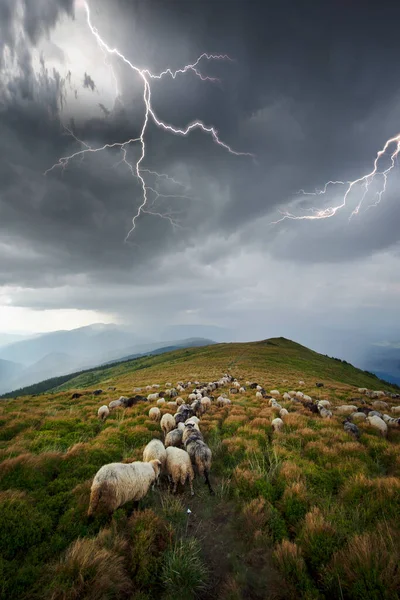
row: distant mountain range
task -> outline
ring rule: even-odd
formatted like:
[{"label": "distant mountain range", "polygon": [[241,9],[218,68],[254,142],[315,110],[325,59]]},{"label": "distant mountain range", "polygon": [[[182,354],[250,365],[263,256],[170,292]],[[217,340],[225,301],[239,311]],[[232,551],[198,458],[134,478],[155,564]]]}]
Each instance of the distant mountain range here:
[{"label": "distant mountain range", "polygon": [[28,386],[47,379],[94,367],[102,364],[130,359],[141,355],[166,348],[173,349],[213,344],[214,340],[199,338],[194,338],[160,341],[161,340],[150,341],[136,335],[124,327],[113,325],[96,324],[68,331],[58,331],[37,336],[33,338],[15,342],[0,348],[0,393],[6,392]]}]

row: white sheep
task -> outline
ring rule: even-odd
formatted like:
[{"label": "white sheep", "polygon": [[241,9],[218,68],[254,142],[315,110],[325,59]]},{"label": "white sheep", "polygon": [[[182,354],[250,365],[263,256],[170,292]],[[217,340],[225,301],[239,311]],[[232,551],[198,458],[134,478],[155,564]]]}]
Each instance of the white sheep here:
[{"label": "white sheep", "polygon": [[150,401],[154,401],[158,399],[159,398],[159,394],[158,392],[156,393],[152,393],[147,396],[147,400]]},{"label": "white sheep", "polygon": [[148,443],[144,449],[143,454],[143,462],[150,462],[153,460],[159,460],[161,464],[161,469],[165,468],[166,456],[166,451],[164,445],[161,440],[155,438]]},{"label": "white sheep", "polygon": [[257,384],[256,389],[257,391],[261,391],[262,390],[262,386],[258,385]]},{"label": "white sheep", "polygon": [[289,414],[288,410],[284,408],[281,408],[279,412],[280,417],[283,417]]},{"label": "white sheep", "polygon": [[286,401],[290,401],[291,399],[291,395],[290,397],[289,393],[285,392],[283,395],[283,399]]},{"label": "white sheep", "polygon": [[160,385],[158,384],[152,384],[152,388],[155,389],[159,389],[160,387]]},{"label": "white sheep", "polygon": [[317,405],[325,408],[328,409],[331,407],[331,403],[327,400],[319,400],[317,404]]},{"label": "white sheep", "polygon": [[312,398],[308,395],[307,394],[303,394],[302,400],[303,399],[304,401],[311,402],[312,402]]},{"label": "white sheep", "polygon": [[185,484],[186,480],[189,480],[191,495],[194,495],[193,485],[194,473],[190,457],[186,451],[182,449],[170,446],[166,450],[166,469],[169,479],[174,484],[173,493],[176,493],[177,486],[179,482],[183,485]]},{"label": "white sheep", "polygon": [[392,409],[391,409],[394,414],[400,414],[400,406],[396,407],[392,407]]},{"label": "white sheep", "polygon": [[175,401],[177,405],[178,406],[182,405],[184,402],[183,398],[178,396],[178,397],[175,398]]},{"label": "white sheep", "polygon": [[122,463],[112,463],[102,466],[96,474],[92,484],[88,512],[89,517],[98,512],[112,513],[120,506],[132,500],[136,503],[140,500],[145,497],[149,490],[151,485],[157,481],[160,473],[161,464],[159,460],[152,460],[150,463],[137,461],[128,464]]},{"label": "white sheep", "polygon": [[365,394],[368,390],[368,389],[364,387],[365,388],[358,388],[358,392],[362,394]]},{"label": "white sheep", "polygon": [[384,420],[379,417],[374,415],[375,416],[368,416],[366,419],[369,425],[376,429],[380,432],[383,437],[386,437],[388,429],[387,425]]},{"label": "white sheep", "polygon": [[172,430],[176,428],[176,423],[175,419],[171,414],[167,413],[162,416],[160,423],[161,428],[165,436]]},{"label": "white sheep", "polygon": [[166,402],[164,398],[161,398],[157,399],[157,405],[160,405],[158,406],[165,404]]},{"label": "white sheep", "polygon": [[106,405],[102,405],[98,410],[98,417],[99,419],[104,421],[109,416],[110,412],[109,407]]},{"label": "white sheep", "polygon": [[271,396],[276,397],[280,397],[281,395],[279,391],[274,389],[269,392]]},{"label": "white sheep", "polygon": [[277,432],[281,431],[284,425],[284,423],[282,419],[280,418],[276,418],[272,420],[271,424],[273,428],[274,431]]},{"label": "white sheep", "polygon": [[297,391],[296,394],[296,398],[300,399],[300,400],[304,398],[304,393],[300,391]]},{"label": "white sheep", "polygon": [[357,407],[354,405],[340,405],[342,406],[335,407],[335,410],[338,414],[343,415],[349,415],[357,411]]},{"label": "white sheep", "polygon": [[246,391],[244,387],[240,387],[239,389],[239,393],[245,393]]},{"label": "white sheep", "polygon": [[388,402],[387,404],[386,402],[379,400],[375,400],[372,404],[373,408],[379,411],[381,411],[388,410],[389,408]]},{"label": "white sheep", "polygon": [[317,405],[319,413],[322,418],[331,418],[332,416],[332,412],[328,409],[321,405]]},{"label": "white sheep", "polygon": [[175,401],[168,401],[167,404],[167,406],[175,411],[176,410],[178,405],[177,404]]},{"label": "white sheep", "polygon": [[356,411],[350,415],[350,417],[353,422],[358,422],[365,421],[366,419],[366,414],[363,412]]},{"label": "white sheep", "polygon": [[112,410],[118,407],[123,406],[123,404],[121,400],[113,400],[115,401],[111,401],[108,406],[109,409]]},{"label": "white sheep", "polygon": [[211,404],[211,401],[209,397],[204,397],[201,399],[201,403],[204,408],[205,412],[206,411],[210,408]]},{"label": "white sheep", "polygon": [[148,391],[151,391],[152,387],[151,385],[147,385],[145,389]]},{"label": "white sheep", "polygon": [[170,382],[166,382],[168,383],[165,383],[165,387],[172,387],[172,384]]},{"label": "white sheep", "polygon": [[297,383],[300,385],[305,385],[305,382],[301,380]]},{"label": "white sheep", "polygon": [[288,395],[292,398],[296,396],[296,391],[292,390],[288,392]]},{"label": "white sheep", "polygon": [[149,411],[149,418],[154,421],[160,421],[161,419],[161,412],[159,408],[157,407],[151,407]]},{"label": "white sheep", "polygon": [[188,400],[193,401],[195,401],[197,399],[197,395],[194,393],[190,393],[188,396]]},{"label": "white sheep", "polygon": [[193,423],[197,425],[200,423],[200,419],[196,416],[193,416],[189,418],[184,422],[187,423]]},{"label": "white sheep", "polygon": [[262,399],[263,397],[261,392],[259,391],[257,391],[255,396],[256,396],[257,399]]}]

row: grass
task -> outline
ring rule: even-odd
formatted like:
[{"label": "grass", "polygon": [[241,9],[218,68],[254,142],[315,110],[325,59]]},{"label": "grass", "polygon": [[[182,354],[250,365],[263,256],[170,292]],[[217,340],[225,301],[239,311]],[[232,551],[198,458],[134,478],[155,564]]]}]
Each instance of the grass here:
[{"label": "grass", "polygon": [[[301,390],[313,397],[328,398],[334,407],[359,396],[356,388],[395,390],[371,375],[339,361],[318,354],[282,338],[252,344],[224,344],[171,352],[94,370],[41,395],[12,398],[0,402],[0,597],[9,600],[47,599],[68,600],[92,598],[142,600],[153,598],[224,598],[275,599],[280,598],[358,600],[399,600],[400,429],[391,429],[386,440],[364,423],[360,424],[361,438],[356,442],[344,430],[340,416],[325,421],[296,403],[280,401],[289,410],[282,433],[273,433],[270,421],[277,415],[265,399],[256,399],[254,390],[231,396],[232,406],[221,408],[214,404],[201,420],[201,429],[213,453],[211,480],[217,494],[211,498],[203,481],[196,478],[194,499],[185,491],[173,497],[163,483],[141,501],[139,511],[132,514],[132,503],[116,510],[110,522],[99,517],[89,523],[86,515],[92,478],[103,463],[140,460],[144,446],[154,437],[162,438],[160,426],[148,418],[149,403],[114,411],[103,424],[97,420],[97,407],[123,395],[132,395],[134,387],[179,380],[206,381],[221,377],[231,363],[232,373],[241,381],[258,381],[267,389],[299,389],[299,380],[306,381]],[[90,391],[99,387],[106,391],[96,398]],[[317,389],[314,382],[323,380],[324,388]],[[72,400],[75,390],[85,394]],[[400,402],[388,400],[391,407]]]}]

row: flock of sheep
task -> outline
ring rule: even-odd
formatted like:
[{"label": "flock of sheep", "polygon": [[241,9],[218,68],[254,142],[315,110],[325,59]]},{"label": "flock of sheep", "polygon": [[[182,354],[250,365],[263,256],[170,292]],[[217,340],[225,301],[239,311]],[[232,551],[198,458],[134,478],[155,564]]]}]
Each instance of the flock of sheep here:
[{"label": "flock of sheep", "polygon": [[[90,518],[97,512],[111,513],[128,501],[134,501],[136,505],[159,480],[160,474],[166,474],[175,494],[179,482],[183,485],[188,482],[193,496],[194,467],[208,486],[210,494],[214,494],[209,478],[212,458],[212,452],[205,442],[200,430],[201,415],[206,412],[214,401],[219,407],[231,405],[231,401],[224,392],[216,398],[212,395],[217,389],[230,384],[229,394],[245,393],[247,388],[256,390],[256,399],[269,399],[269,405],[280,414],[270,422],[275,433],[284,429],[285,416],[290,412],[276,401],[281,397],[284,401],[297,402],[322,418],[331,418],[333,413],[345,416],[344,430],[359,439],[360,431],[356,423],[364,420],[383,435],[387,435],[388,427],[400,427],[400,418],[392,417],[383,411],[389,411],[389,405],[381,397],[400,398],[399,395],[359,388],[358,392],[373,401],[370,407],[364,398],[355,398],[361,406],[353,404],[332,407],[328,400],[315,400],[301,391],[289,391],[282,394],[277,390],[271,390],[268,395],[264,388],[257,383],[246,381],[246,388],[230,375],[225,374],[220,380],[207,383],[178,382],[175,389],[170,382],[165,384],[166,391],[151,392],[161,387],[157,384],[146,387],[147,397],[138,394],[131,398],[122,397],[98,408],[98,417],[104,421],[113,409],[120,407],[128,408],[140,401],[155,401],[157,405],[150,408],[149,419],[159,422],[164,436],[164,443],[158,439],[150,440],[143,452],[143,460],[130,463],[111,463],[100,468],[92,483],[88,514]],[[164,405],[177,412],[161,414],[160,405]],[[194,387],[187,397],[188,405],[180,395]],[[400,406],[391,408],[394,415],[400,415]],[[318,388],[323,387],[323,383],[315,383]],[[141,392],[143,388],[135,388],[134,392]],[[303,381],[299,381],[299,386],[305,385]]]}]

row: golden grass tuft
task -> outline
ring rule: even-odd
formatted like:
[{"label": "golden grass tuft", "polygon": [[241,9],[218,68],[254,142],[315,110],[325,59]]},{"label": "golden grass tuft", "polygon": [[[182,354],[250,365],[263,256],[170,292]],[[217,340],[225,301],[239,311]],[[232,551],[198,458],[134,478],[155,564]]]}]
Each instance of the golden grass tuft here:
[{"label": "golden grass tuft", "polygon": [[259,417],[254,419],[249,423],[249,425],[250,427],[255,429],[261,427],[267,427],[270,425],[271,421],[265,418]]},{"label": "golden grass tuft", "polygon": [[283,461],[280,471],[280,475],[285,481],[290,482],[298,482],[304,480],[304,474],[301,468],[295,463],[289,460]]}]

